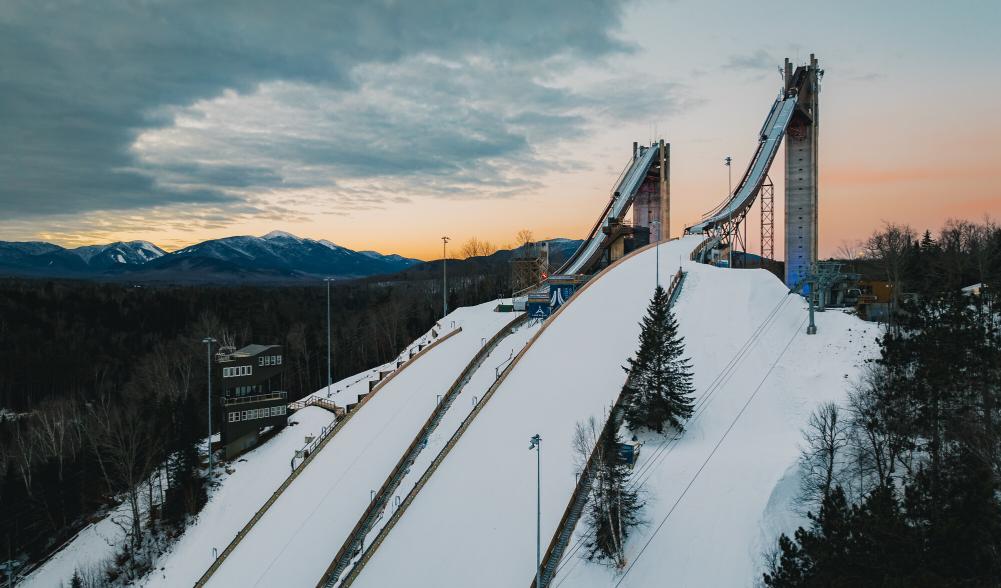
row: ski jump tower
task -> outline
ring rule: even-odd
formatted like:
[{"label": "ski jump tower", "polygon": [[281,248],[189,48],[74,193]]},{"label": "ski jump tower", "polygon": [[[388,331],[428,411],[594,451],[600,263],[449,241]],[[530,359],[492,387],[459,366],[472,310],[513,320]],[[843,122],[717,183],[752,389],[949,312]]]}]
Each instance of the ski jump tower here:
[{"label": "ski jump tower", "polygon": [[820,80],[823,74],[814,55],[810,54],[809,64],[794,68],[787,57],[784,64],[784,90],[787,95],[795,93],[798,99],[786,131],[785,198],[785,283],[792,288],[797,285],[811,272],[811,265],[818,259],[818,152]]},{"label": "ski jump tower", "polygon": [[[746,249],[746,239],[742,238],[740,229],[758,194],[764,190],[767,202],[762,207],[762,235],[767,241],[772,233],[771,182],[768,177],[771,165],[781,143],[786,137],[785,203],[785,282],[791,289],[799,286],[810,272],[811,266],[817,259],[818,222],[818,147],[820,79],[824,75],[812,53],[808,64],[794,67],[787,58],[782,70],[783,86],[771,108],[758,136],[758,145],[745,173],[731,194],[703,216],[701,221],[684,229],[687,234],[704,234],[707,239],[692,258],[705,262],[714,249],[733,249],[736,244]],[[763,240],[763,252],[770,249]]]}]

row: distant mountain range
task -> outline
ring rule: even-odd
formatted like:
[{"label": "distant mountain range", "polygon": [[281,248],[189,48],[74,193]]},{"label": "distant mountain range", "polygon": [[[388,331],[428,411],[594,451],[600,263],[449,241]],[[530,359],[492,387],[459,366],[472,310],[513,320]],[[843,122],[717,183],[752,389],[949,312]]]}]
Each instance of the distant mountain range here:
[{"label": "distant mountain range", "polygon": [[383,255],[373,251],[355,251],[324,240],[316,241],[277,230],[260,237],[238,236],[210,240],[169,253],[146,241],[120,242],[69,249],[45,242],[0,242],[0,274],[60,278],[90,278],[144,282],[289,282],[329,276],[344,279],[394,273],[422,262],[397,255]]},{"label": "distant mountain range", "polygon": [[[46,242],[0,242],[0,276],[13,276],[115,280],[145,283],[285,283],[331,277],[346,279],[393,274],[406,270],[429,271],[434,264],[393,254],[385,255],[372,251],[355,251],[327,241],[304,238],[281,231],[274,231],[261,237],[237,236],[209,240],[169,253],[147,241],[119,242],[68,249]],[[565,258],[581,243],[577,240],[554,239],[549,241],[551,259]],[[468,260],[473,264],[505,262],[513,252],[509,250],[501,250],[488,257]]]}]

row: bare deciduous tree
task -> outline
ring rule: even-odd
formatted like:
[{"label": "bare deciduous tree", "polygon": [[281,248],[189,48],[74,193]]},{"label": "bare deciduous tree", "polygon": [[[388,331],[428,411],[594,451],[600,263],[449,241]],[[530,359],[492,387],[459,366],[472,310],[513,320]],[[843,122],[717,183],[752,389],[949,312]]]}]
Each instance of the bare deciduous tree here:
[{"label": "bare deciduous tree", "polygon": [[534,232],[528,229],[523,229],[518,231],[515,239],[516,247],[521,247],[526,245],[534,241]]},{"label": "bare deciduous tree", "polygon": [[803,433],[806,445],[801,452],[800,463],[802,472],[801,487],[801,501],[805,504],[812,506],[820,504],[840,480],[845,465],[843,451],[849,444],[849,424],[842,416],[840,410],[836,404],[830,402],[822,405],[812,414]]},{"label": "bare deciduous tree", "polygon": [[914,230],[910,226],[887,223],[883,230],[875,232],[867,241],[865,245],[865,256],[877,263],[884,272],[887,280],[891,286],[891,310],[897,310],[901,290],[904,286],[903,281],[907,260],[916,237]]},{"label": "bare deciduous tree", "polygon": [[485,256],[491,255],[493,253],[498,249],[492,244],[487,241],[482,241],[475,237],[472,237],[464,243],[461,249],[461,255],[465,258]]}]

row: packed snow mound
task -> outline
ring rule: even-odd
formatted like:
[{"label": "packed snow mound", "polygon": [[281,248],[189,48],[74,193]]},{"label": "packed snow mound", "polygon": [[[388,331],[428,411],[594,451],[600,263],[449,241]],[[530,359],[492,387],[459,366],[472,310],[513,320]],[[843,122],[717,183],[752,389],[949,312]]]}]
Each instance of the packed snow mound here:
[{"label": "packed snow mound", "polygon": [[[806,302],[788,293],[778,278],[762,270],[724,270],[687,261],[702,237],[686,237],[660,246],[660,279],[665,285],[680,265],[687,273],[675,310],[695,372],[696,399],[704,398],[704,409],[676,444],[666,444],[667,438],[648,435],[634,474],[644,481],[647,526],[634,531],[627,544],[627,557],[634,568],[624,577],[607,568],[582,561],[573,541],[553,586],[661,586],[667,578],[676,586],[751,586],[755,582],[765,550],[784,521],[778,521],[790,497],[775,488],[796,461],[800,431],[810,411],[821,401],[843,397],[867,357],[876,351],[873,327],[839,311],[818,314],[819,335],[805,336]],[[622,262],[582,290],[539,336],[382,544],[353,585],[358,588],[393,586],[530,586],[535,567],[536,459],[528,449],[529,438],[537,433],[542,436],[541,519],[543,550],[548,545],[573,491],[578,471],[571,443],[575,424],[592,416],[602,421],[625,381],[624,363],[636,351],[641,319],[654,289],[656,252],[650,248]]]},{"label": "packed snow mound", "polygon": [[[499,300],[476,306],[457,309],[440,321],[442,337],[461,326],[461,331],[438,344],[401,371],[362,406],[305,468],[235,549],[207,583],[211,586],[313,586],[321,577],[340,546],[367,507],[373,492],[381,486],[437,404],[482,345],[516,317],[514,313],[494,312]],[[331,392],[331,398],[339,404],[367,391],[369,378],[361,376],[353,385]]]}]

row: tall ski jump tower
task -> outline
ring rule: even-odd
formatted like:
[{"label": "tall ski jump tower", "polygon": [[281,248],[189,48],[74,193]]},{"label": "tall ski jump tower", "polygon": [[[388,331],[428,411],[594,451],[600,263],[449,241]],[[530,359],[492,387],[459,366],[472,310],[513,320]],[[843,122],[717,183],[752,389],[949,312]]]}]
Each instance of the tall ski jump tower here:
[{"label": "tall ski jump tower", "polygon": [[809,272],[818,255],[818,146],[820,81],[823,75],[815,56],[811,53],[809,64],[793,68],[792,63],[786,58],[784,66],[785,91],[788,95],[798,93],[797,105],[786,132],[785,207],[785,283],[790,287],[797,286]]}]

